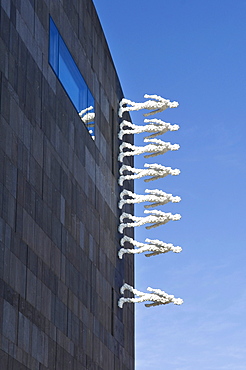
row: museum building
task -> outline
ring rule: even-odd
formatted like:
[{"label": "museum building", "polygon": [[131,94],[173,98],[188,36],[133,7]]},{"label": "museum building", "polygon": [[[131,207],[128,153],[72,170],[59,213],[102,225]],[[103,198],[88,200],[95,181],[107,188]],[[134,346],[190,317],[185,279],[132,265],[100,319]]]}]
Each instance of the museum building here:
[{"label": "museum building", "polygon": [[[120,237],[118,232],[119,214],[118,156],[119,140],[117,135],[119,130],[118,107],[123,94],[114,64],[92,0],[1,0],[0,17],[0,204],[0,369],[19,370],[86,370],[134,370],[134,305],[126,305],[121,310],[117,305],[120,294],[120,287],[126,282],[134,287],[134,256],[126,256],[120,261],[118,255]],[[132,182],[126,181],[126,188],[133,190]],[[128,163],[133,166],[132,159],[127,158]]]}]

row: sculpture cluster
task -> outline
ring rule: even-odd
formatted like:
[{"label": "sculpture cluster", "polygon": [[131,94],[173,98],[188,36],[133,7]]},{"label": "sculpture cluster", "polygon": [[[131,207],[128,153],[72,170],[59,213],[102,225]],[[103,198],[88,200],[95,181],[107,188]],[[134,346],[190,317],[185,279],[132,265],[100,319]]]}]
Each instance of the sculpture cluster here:
[{"label": "sculpture cluster", "polygon": [[[119,184],[123,189],[120,194],[119,209],[123,209],[125,204],[131,204],[149,202],[144,208],[151,208],[172,202],[175,203],[180,202],[181,198],[157,189],[150,190],[146,188],[145,195],[137,194],[124,188],[124,181],[138,179],[144,177],[148,177],[145,182],[153,181],[164,177],[168,175],[178,175],[180,170],[158,164],[144,164],[145,169],[137,169],[123,163],[125,157],[143,154],[145,158],[154,157],[180,148],[178,144],[172,144],[156,138],[156,136],[162,135],[168,131],[175,131],[179,129],[179,125],[174,125],[165,122],[159,119],[144,119],[145,125],[137,125],[125,120],[121,122],[118,137],[122,142],[118,159],[122,164],[120,169]],[[125,253],[132,254],[144,253],[148,257],[165,253],[170,252],[178,253],[182,251],[181,247],[155,239],[145,239],[145,243],[139,242],[124,234],[120,242],[122,248],[117,252],[120,260]],[[146,216],[140,217],[122,211],[120,218],[119,232],[123,234],[125,228],[135,227],[149,224],[145,229],[150,229],[163,225],[172,220],[176,221],[180,219],[182,215],[169,213],[155,209],[153,210],[144,210]],[[123,297],[119,299],[118,305],[121,309],[124,303],[128,302],[133,303],[148,301],[154,302],[149,304],[145,304],[147,307],[172,303],[179,305],[183,303],[183,300],[168,294],[158,289],[146,288],[150,293],[146,293],[138,291],[128,284],[124,284],[121,289],[122,295],[126,289],[140,298],[127,298]],[[119,110],[119,117],[122,117],[124,112],[135,111],[142,109],[146,109],[151,110],[143,116],[149,116],[163,111],[168,108],[174,108],[178,106],[177,102],[172,102],[159,96],[146,94],[144,97],[150,99],[142,103],[136,103],[127,99],[121,99]],[[143,139],[147,145],[141,146],[136,146],[124,141],[124,135],[143,133],[144,132],[151,134]],[[130,243],[133,248],[124,248],[125,243]]]}]

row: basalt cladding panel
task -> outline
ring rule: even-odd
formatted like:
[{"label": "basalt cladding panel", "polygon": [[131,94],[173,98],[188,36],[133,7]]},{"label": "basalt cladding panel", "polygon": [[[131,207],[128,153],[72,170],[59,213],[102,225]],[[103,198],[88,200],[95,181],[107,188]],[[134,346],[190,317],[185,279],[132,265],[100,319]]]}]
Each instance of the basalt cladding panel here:
[{"label": "basalt cladding panel", "polygon": [[[129,256],[120,261],[117,256],[119,245],[117,201],[119,197],[117,153],[119,144],[117,137],[118,126],[117,109],[122,93],[116,72],[93,3],[89,0],[1,0],[0,43],[1,120],[0,125],[0,334],[0,368],[13,370],[76,369],[134,369],[134,305],[125,305],[122,310],[117,307],[120,286],[125,282],[134,285],[133,257]],[[96,116],[94,141],[58,78],[49,64],[49,26],[51,16],[94,98]]]}]

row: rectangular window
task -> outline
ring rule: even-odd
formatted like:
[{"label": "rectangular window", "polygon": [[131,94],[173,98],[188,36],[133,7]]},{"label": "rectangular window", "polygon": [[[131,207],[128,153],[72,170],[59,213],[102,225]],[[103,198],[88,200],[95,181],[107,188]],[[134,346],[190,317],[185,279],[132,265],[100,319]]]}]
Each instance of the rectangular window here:
[{"label": "rectangular window", "polygon": [[49,62],[51,66],[64,88],[76,109],[81,119],[86,126],[93,139],[95,139],[95,122],[94,124],[95,116],[94,107],[95,105],[94,98],[77,66],[72,57],[56,26],[51,17],[50,18],[49,50]]}]

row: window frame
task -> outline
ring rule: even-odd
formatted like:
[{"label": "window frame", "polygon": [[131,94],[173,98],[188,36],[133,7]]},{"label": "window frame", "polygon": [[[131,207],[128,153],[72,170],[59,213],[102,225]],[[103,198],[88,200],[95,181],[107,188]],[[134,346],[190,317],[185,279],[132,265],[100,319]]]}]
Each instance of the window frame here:
[{"label": "window frame", "polygon": [[75,108],[84,124],[87,128],[92,138],[95,139],[95,100],[83,76],[73,58],[71,53],[63,39],[56,25],[51,16],[49,18],[49,63]]}]

